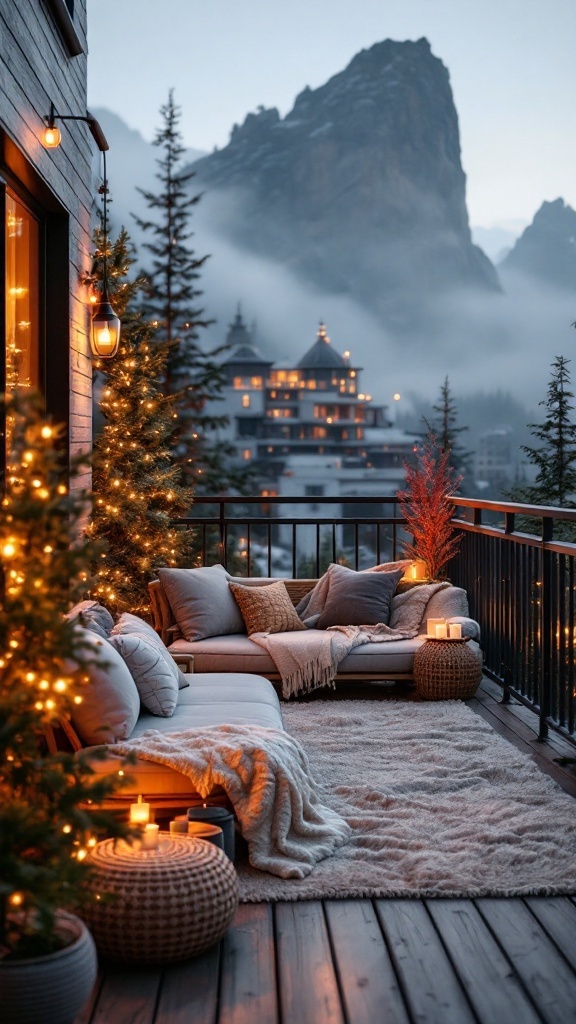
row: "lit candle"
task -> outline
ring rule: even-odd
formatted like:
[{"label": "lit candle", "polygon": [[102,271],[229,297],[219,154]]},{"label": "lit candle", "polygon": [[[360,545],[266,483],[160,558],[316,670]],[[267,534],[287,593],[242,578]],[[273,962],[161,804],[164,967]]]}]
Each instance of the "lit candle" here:
[{"label": "lit candle", "polygon": [[134,825],[139,824],[146,824],[149,822],[150,814],[150,804],[143,801],[141,793],[138,797],[138,803],[130,805],[130,824]]},{"label": "lit candle", "polygon": [[441,618],[428,618],[427,621],[426,628],[427,636],[432,638],[436,637],[436,629],[437,625],[445,624],[445,619]]},{"label": "lit candle", "polygon": [[415,563],[413,563],[411,567],[411,576],[412,580],[416,580],[417,578],[417,567]]},{"label": "lit candle", "polygon": [[447,627],[446,623],[436,624],[436,639],[447,639]]},{"label": "lit candle", "polygon": [[169,829],[171,834],[188,834],[188,821],[186,817],[172,819],[169,824]]},{"label": "lit candle", "polygon": [[159,842],[159,824],[147,823],[145,826],[145,830],[142,839],[142,848],[146,850],[153,850],[158,848]]},{"label": "lit candle", "polygon": [[452,639],[462,639],[462,627],[460,623],[450,623],[449,626],[449,637]]}]

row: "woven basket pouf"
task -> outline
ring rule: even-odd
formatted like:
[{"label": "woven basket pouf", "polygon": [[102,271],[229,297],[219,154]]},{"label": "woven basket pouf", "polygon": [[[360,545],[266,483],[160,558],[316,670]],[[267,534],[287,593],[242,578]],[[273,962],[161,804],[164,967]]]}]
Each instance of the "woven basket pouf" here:
[{"label": "woven basket pouf", "polygon": [[477,647],[472,647],[465,639],[461,641],[447,640],[427,640],[415,653],[413,670],[416,693],[427,700],[469,699],[473,697],[481,680],[483,658],[481,650]]},{"label": "woven basket pouf", "polygon": [[208,948],[221,938],[235,913],[238,901],[237,875],[232,863],[220,849],[206,841],[168,833],[160,833],[159,848],[146,851],[112,839],[98,843],[89,856],[91,870],[86,884],[93,897],[81,914],[91,931],[98,950],[103,956],[133,963],[168,963],[186,959]]}]

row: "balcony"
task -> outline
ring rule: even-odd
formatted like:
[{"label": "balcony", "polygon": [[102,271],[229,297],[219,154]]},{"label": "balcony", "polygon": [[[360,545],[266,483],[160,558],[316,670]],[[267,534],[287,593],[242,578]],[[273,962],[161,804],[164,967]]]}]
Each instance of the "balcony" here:
[{"label": "balcony", "polygon": [[[362,1024],[512,1024],[572,1024],[576,1002],[576,905],[573,897],[528,895],[514,898],[441,899],[315,899],[290,902],[242,904],[223,942],[194,960],[164,969],[139,969],[104,963],[93,1001],[78,1024],[118,1024],[126,1020],[162,1024],[190,1021],[209,1024]],[[576,512],[458,498],[455,525],[462,537],[460,551],[447,570],[452,581],[468,591],[472,616],[481,621],[486,662],[484,680],[470,707],[576,797],[576,771],[556,759],[574,754],[574,610],[576,545],[553,539],[560,523],[576,521]],[[181,523],[193,532],[200,560],[206,565],[220,560],[240,575],[319,576],[329,561],[343,560],[356,569],[401,556],[404,531],[401,508],[394,497],[312,498],[320,513],[311,516],[308,498],[205,498],[196,499],[194,514]],[[377,701],[398,695],[409,699],[409,690],[352,683],[326,695],[334,701],[351,696]],[[528,516],[540,533],[519,532],[519,520]]]}]

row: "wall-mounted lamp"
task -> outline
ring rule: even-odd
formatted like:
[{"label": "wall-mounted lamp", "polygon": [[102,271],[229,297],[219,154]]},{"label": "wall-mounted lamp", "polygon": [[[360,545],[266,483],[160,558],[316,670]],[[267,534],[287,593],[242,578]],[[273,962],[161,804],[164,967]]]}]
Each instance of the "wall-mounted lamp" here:
[{"label": "wall-mounted lamp", "polygon": [[108,293],[107,268],[107,200],[108,190],[106,164],[106,156],[109,146],[99,122],[87,112],[86,115],[58,115],[52,102],[49,115],[45,119],[46,127],[43,134],[43,143],[46,148],[57,148],[61,142],[61,132],[55,124],[55,120],[66,121],[82,121],[86,123],[102,155],[103,161],[103,185],[98,189],[103,198],[103,239],[104,243],[103,262],[103,284],[100,300],[94,307],[91,326],[91,352],[97,358],[103,359],[112,358],[119,348],[121,324],[110,303]]}]

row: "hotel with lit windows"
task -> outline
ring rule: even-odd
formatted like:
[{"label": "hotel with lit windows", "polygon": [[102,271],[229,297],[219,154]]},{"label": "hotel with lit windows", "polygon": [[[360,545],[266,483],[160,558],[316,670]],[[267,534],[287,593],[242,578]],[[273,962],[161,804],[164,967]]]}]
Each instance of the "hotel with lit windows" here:
[{"label": "hotel with lit windows", "polygon": [[223,364],[226,382],[223,392],[229,422],[220,435],[237,447],[239,459],[252,465],[260,492],[264,496],[282,495],[310,497],[310,509],[314,511],[314,497],[391,494],[404,484],[404,464],[412,455],[420,438],[395,428],[384,405],[378,405],[361,387],[361,368],[353,363],[350,352],[338,353],[331,344],[324,324],[320,323],[315,341],[294,365],[280,365],[265,357],[254,344],[239,310],[226,336],[230,349]]}]

